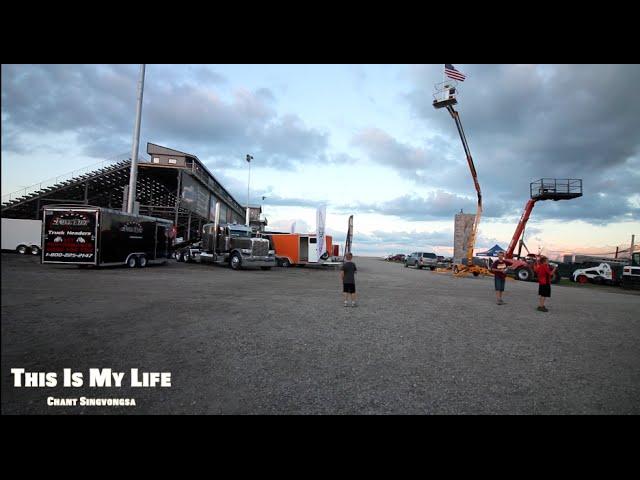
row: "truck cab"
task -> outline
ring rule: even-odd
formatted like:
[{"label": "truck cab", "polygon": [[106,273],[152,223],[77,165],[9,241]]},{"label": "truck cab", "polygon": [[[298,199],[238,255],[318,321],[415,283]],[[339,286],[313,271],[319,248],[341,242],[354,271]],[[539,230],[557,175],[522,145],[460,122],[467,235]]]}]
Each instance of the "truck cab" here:
[{"label": "truck cab", "polygon": [[200,262],[207,262],[229,264],[235,270],[252,266],[267,270],[276,265],[275,252],[269,248],[269,239],[253,236],[252,229],[248,226],[240,224],[222,224],[210,223],[203,226],[201,245],[201,250],[197,258]]},{"label": "truck cab", "polygon": [[632,254],[631,264],[623,267],[623,271],[622,275],[621,284],[623,288],[628,289],[626,288],[640,289],[640,252],[636,252]]}]

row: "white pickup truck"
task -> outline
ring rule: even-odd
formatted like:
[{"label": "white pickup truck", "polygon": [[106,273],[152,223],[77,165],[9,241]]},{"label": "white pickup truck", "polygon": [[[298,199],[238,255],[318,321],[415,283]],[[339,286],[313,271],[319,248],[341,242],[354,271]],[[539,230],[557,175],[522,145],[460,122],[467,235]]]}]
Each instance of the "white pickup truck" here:
[{"label": "white pickup truck", "polygon": [[2,250],[9,250],[23,254],[28,254],[39,255],[41,251],[42,225],[42,220],[31,220],[7,218],[1,218],[1,246]]}]

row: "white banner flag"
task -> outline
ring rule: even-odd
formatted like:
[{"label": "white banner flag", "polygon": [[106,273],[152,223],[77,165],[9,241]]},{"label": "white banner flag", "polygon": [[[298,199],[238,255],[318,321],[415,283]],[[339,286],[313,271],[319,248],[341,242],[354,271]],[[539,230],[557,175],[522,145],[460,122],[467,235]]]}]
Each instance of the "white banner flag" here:
[{"label": "white banner flag", "polygon": [[327,206],[323,205],[317,208],[316,223],[316,237],[317,241],[316,248],[317,260],[315,261],[320,261],[320,257],[326,252],[325,225],[326,211],[326,207]]}]

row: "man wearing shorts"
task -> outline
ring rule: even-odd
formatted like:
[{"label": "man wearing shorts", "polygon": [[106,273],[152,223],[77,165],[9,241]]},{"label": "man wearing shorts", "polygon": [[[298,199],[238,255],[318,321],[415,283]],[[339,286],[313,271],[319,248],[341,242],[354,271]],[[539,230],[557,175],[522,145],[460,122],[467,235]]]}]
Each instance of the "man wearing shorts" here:
[{"label": "man wearing shorts", "polygon": [[548,312],[548,310],[545,305],[545,299],[551,297],[551,279],[555,271],[555,268],[550,268],[547,257],[541,256],[538,261],[535,268],[538,279],[539,287],[538,291],[539,299],[539,305],[537,311]]},{"label": "man wearing shorts", "polygon": [[491,265],[491,270],[494,275],[494,283],[496,295],[496,302],[498,305],[502,305],[506,302],[503,302],[502,297],[504,291],[506,279],[506,269],[512,262],[504,258],[504,252],[498,252],[498,259]]},{"label": "man wearing shorts", "polygon": [[356,307],[355,273],[357,272],[356,264],[352,260],[353,257],[351,253],[347,253],[345,256],[345,260],[341,268],[341,276],[343,283],[343,287],[344,307],[348,307],[348,297],[351,296],[351,306]]}]

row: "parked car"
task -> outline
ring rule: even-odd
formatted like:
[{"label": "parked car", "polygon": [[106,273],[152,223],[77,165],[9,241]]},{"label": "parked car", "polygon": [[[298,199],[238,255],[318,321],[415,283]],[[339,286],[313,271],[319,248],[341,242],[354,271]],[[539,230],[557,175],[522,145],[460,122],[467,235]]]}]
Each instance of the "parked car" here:
[{"label": "parked car", "polygon": [[406,257],[406,255],[404,254],[395,254],[397,255],[393,255],[388,258],[389,261],[400,262],[404,262]]},{"label": "parked car", "polygon": [[405,267],[413,266],[419,269],[426,267],[430,268],[432,271],[436,269],[438,260],[435,253],[419,252],[414,252],[405,259],[404,263]]}]

